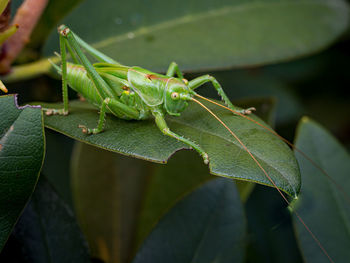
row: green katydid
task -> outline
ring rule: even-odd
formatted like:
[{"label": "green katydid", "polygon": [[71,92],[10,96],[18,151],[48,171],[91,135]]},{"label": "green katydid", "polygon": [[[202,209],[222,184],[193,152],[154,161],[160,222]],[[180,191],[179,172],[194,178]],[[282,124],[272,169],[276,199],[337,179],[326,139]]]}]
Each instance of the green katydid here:
[{"label": "green katydid", "polygon": [[[107,57],[91,47],[78,37],[68,27],[61,25],[59,29],[62,63],[62,69],[58,69],[62,75],[63,101],[64,105],[63,109],[47,109],[45,114],[68,114],[67,81],[71,87],[79,93],[92,104],[100,108],[100,117],[96,128],[90,128],[80,125],[83,132],[89,134],[94,134],[102,132],[104,126],[106,113],[111,113],[119,118],[126,119],[144,120],[153,115],[156,123],[162,133],[183,142],[191,147],[199,153],[207,164],[209,160],[207,153],[197,144],[171,131],[167,125],[164,116],[167,114],[178,116],[186,109],[187,101],[193,101],[198,102],[193,96],[199,96],[194,90],[205,83],[211,82],[223,100],[229,108],[241,114],[249,114],[255,108],[251,108],[244,110],[240,110],[233,106],[217,80],[211,76],[207,75],[188,81],[183,76],[176,63],[171,63],[166,75],[161,75],[139,67],[130,67],[122,65],[112,59]],[[80,48],[80,46],[84,47],[90,54],[102,62],[91,65]],[[76,64],[67,63],[66,58],[66,47],[68,48]],[[82,66],[77,63],[78,59],[82,62]]]},{"label": "green katydid", "polygon": [[[196,78],[190,81],[186,80],[176,63],[171,63],[165,75],[155,73],[140,67],[131,67],[123,65],[103,54],[89,45],[72,32],[68,27],[61,25],[58,29],[59,33],[61,57],[62,63],[61,67],[53,65],[62,76],[63,109],[44,109],[47,115],[57,114],[64,115],[68,114],[68,89],[67,84],[89,102],[100,109],[100,114],[97,127],[91,128],[79,124],[79,126],[85,134],[94,134],[102,132],[104,128],[106,113],[110,113],[119,118],[130,120],[143,120],[153,116],[158,127],[162,133],[183,142],[198,152],[203,157],[205,164],[209,163],[209,156],[200,146],[188,139],[171,131],[167,125],[165,118],[166,114],[178,116],[185,110],[189,101],[194,101],[206,110],[222,124],[248,153],[268,179],[288,204],[290,203],[255,157],[243,143],[219,117],[194,97],[201,98],[225,108],[236,114],[256,123],[277,136],[300,152],[295,146],[280,136],[270,128],[246,116],[252,112],[255,108],[241,109],[237,108],[232,104],[219,83],[214,77],[207,75]],[[210,81],[226,105],[219,104],[198,94],[193,90]],[[312,236],[327,257],[332,260],[318,240],[296,212],[293,211]],[[100,61],[92,65],[83,52],[82,47],[88,53]],[[67,63],[67,48],[74,63]],[[301,152],[309,160],[311,159]]]}]

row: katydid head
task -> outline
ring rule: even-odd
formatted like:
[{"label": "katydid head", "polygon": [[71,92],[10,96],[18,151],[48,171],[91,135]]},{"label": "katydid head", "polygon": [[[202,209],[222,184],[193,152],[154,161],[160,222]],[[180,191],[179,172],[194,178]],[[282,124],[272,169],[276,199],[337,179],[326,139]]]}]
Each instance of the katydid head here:
[{"label": "katydid head", "polygon": [[185,110],[188,105],[187,101],[192,99],[193,95],[194,95],[193,91],[190,90],[184,82],[179,80],[179,79],[172,78],[168,80],[167,86],[164,92],[164,106],[168,114],[176,116],[179,116],[181,112]]}]

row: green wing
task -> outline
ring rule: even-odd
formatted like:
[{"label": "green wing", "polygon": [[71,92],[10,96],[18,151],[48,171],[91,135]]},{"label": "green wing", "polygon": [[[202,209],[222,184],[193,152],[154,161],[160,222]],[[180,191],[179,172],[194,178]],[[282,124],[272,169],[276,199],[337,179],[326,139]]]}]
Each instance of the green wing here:
[{"label": "green wing", "polygon": [[148,106],[155,106],[159,105],[163,103],[164,90],[169,79],[168,77],[158,74],[152,72],[138,67],[131,67],[128,72],[128,80],[131,85],[131,87],[141,98]]}]

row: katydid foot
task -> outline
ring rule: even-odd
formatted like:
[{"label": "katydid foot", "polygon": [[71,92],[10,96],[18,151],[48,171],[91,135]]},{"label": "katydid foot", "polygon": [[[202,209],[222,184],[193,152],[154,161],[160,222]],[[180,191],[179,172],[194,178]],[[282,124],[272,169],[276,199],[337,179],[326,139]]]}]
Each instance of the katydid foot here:
[{"label": "katydid foot", "polygon": [[101,130],[97,128],[92,128],[94,129],[88,128],[84,125],[78,125],[78,128],[82,129],[82,132],[85,134],[89,134],[87,135],[93,134],[97,134],[103,131],[101,128]]},{"label": "katydid foot", "polygon": [[255,107],[251,107],[243,110],[242,111],[241,113],[245,115],[249,115],[250,114],[254,111],[256,111],[256,108]]},{"label": "katydid foot", "polygon": [[204,158],[204,163],[207,164],[209,164],[209,158],[208,154],[204,152],[202,155],[203,160]]},{"label": "katydid foot", "polygon": [[44,111],[47,116],[56,115],[63,115],[65,116],[69,114],[70,113],[66,110],[62,109],[51,109],[43,108]]}]

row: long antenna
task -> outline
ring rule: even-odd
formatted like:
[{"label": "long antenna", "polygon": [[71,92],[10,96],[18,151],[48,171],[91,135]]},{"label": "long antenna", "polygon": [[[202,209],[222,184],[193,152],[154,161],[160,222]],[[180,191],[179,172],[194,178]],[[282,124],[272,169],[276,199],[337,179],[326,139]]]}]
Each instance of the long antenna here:
[{"label": "long antenna", "polygon": [[223,105],[209,99],[198,94],[194,94],[198,97],[211,103],[226,109],[237,115],[238,115],[256,124],[265,129],[286,143],[299,153],[306,159],[317,169],[333,183],[336,187],[343,195],[346,201],[350,204],[350,198],[343,187],[329,175],[328,176],[327,172],[314,161],[307,154],[302,151],[292,143],[280,135],[275,131],[267,126],[262,124],[259,122],[239,112],[231,109]]},{"label": "long antenna", "polygon": [[[288,200],[277,186],[275,183],[262,166],[250,151],[245,145],[231,129],[216,115],[208,108],[203,104],[197,100],[193,98],[190,100],[192,100],[198,104],[206,110],[225,127],[246,151],[248,153],[258,166],[268,179],[273,185],[288,205],[289,207],[290,203]],[[334,262],[320,242],[317,238],[302,219],[298,213],[294,210],[291,211],[297,216],[297,217],[302,224],[312,237],[319,247],[327,257],[328,258],[330,262],[334,263]]]}]

